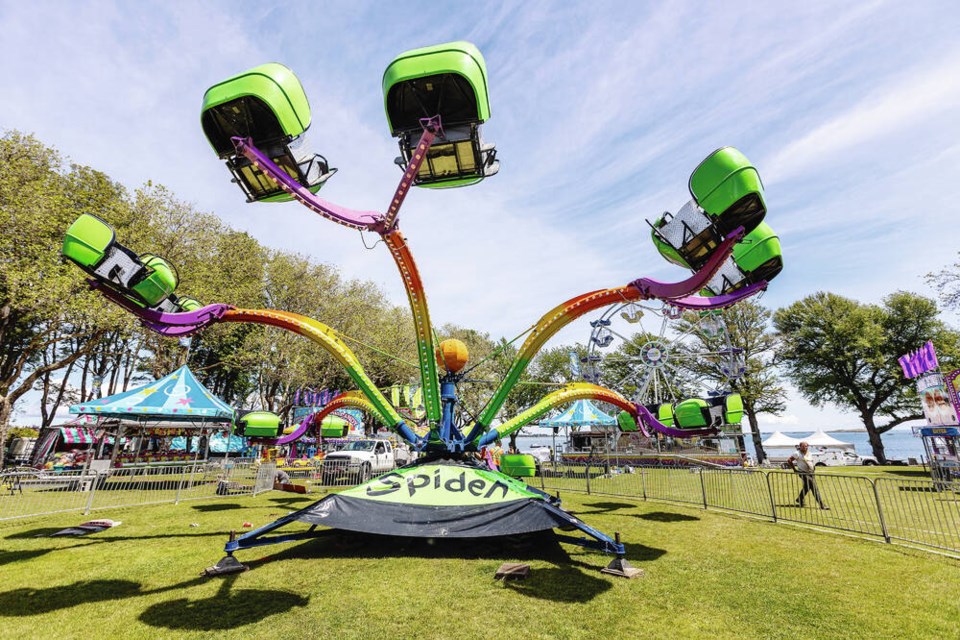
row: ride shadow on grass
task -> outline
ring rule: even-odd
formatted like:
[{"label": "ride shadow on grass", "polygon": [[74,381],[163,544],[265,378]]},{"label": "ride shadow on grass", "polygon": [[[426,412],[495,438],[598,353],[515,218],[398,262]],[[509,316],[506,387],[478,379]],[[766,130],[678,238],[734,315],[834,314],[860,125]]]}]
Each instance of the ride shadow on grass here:
[{"label": "ride shadow on grass", "polygon": [[[259,621],[268,616],[287,612],[296,607],[307,606],[309,597],[285,591],[260,589],[232,589],[236,576],[230,576],[224,580],[217,593],[211,597],[192,600],[182,597],[150,605],[140,614],[139,619],[150,626],[173,630],[215,631],[236,628]],[[0,593],[0,617],[25,617],[39,615],[87,604],[122,600],[171,592],[182,594],[183,590],[204,584],[205,578],[197,578],[155,589],[144,590],[141,583],[127,580],[87,580],[61,586],[40,589],[22,588]]]},{"label": "ride shadow on grass", "polygon": [[192,509],[202,512],[215,512],[246,508],[245,506],[237,503],[215,503],[211,504],[192,505]]},{"label": "ride shadow on grass", "polygon": [[238,576],[229,576],[224,579],[219,591],[213,596],[196,600],[181,598],[151,605],[141,613],[138,620],[150,626],[172,630],[221,631],[244,626],[261,620],[269,616],[288,612],[296,607],[306,607],[310,598],[287,591],[258,589],[232,589],[233,585]]},{"label": "ride shadow on grass", "polygon": [[637,515],[638,518],[650,521],[663,523],[678,522],[700,521],[699,517],[690,515],[670,512],[651,512]]},{"label": "ride shadow on grass", "polygon": [[[558,602],[586,602],[611,588],[616,578],[601,577],[598,572],[606,563],[609,556],[584,552],[572,555],[566,551],[552,531],[492,538],[455,538],[437,539],[396,537],[329,529],[313,540],[288,548],[271,555],[244,563],[252,570],[278,562],[317,559],[335,560],[368,559],[372,554],[379,558],[442,559],[458,559],[468,561],[529,562],[544,562],[553,566],[535,568],[525,580],[507,582],[504,586],[526,596]],[[666,550],[627,543],[627,558],[638,561],[653,561],[665,554]],[[598,564],[584,562],[583,557],[592,557]]]}]

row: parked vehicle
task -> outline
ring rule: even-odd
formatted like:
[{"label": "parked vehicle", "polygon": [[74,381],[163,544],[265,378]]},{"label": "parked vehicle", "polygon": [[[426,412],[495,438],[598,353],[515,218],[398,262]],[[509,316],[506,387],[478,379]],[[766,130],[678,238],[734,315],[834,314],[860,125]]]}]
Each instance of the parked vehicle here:
[{"label": "parked vehicle", "polygon": [[321,477],[323,484],[330,485],[342,480],[353,482],[365,482],[375,475],[382,474],[408,462],[410,452],[404,447],[396,446],[388,439],[359,439],[349,442],[337,451],[328,454],[324,459]]},{"label": "parked vehicle", "polygon": [[810,452],[817,466],[870,466],[879,464],[877,460],[874,456],[862,456],[853,451],[833,449]]}]

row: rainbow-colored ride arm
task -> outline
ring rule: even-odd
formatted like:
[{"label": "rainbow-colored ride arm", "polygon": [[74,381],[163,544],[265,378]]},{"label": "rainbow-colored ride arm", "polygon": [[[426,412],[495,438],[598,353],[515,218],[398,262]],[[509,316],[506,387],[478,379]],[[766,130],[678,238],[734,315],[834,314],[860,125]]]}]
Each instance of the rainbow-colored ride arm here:
[{"label": "rainbow-colored ride arm", "polygon": [[417,342],[418,359],[420,368],[424,404],[429,422],[433,425],[440,420],[441,414],[437,368],[433,334],[425,292],[418,270],[404,238],[398,228],[382,236],[392,255],[402,276],[413,318]]},{"label": "rainbow-colored ride arm", "polygon": [[327,403],[321,410],[305,416],[297,428],[292,432],[276,438],[269,438],[255,437],[251,439],[254,443],[275,446],[288,444],[298,440],[309,432],[311,426],[318,424],[334,411],[344,408],[359,408],[374,416],[389,427],[372,403],[359,391],[349,391],[340,394]]},{"label": "rainbow-colored ride arm", "polygon": [[[738,228],[720,244],[701,270],[681,282],[665,283],[647,278],[638,279],[625,286],[595,291],[575,297],[556,307],[540,318],[518,352],[506,376],[499,386],[467,436],[467,441],[473,441],[490,425],[513,388],[536,354],[548,340],[569,323],[587,313],[612,304],[647,299],[659,299],[684,304],[706,285],[731,254],[734,246],[743,235],[743,228]],[[758,289],[747,289],[705,300],[709,301],[699,308],[723,308],[756,293]]]},{"label": "rainbow-colored ride arm", "polygon": [[[543,416],[556,407],[583,399],[597,400],[612,404],[628,412],[635,418],[638,414],[636,405],[617,392],[589,383],[573,383],[550,393],[530,408],[486,433],[477,444],[481,447],[508,436],[533,421]],[[644,435],[649,436],[644,430]]]},{"label": "rainbow-colored ride arm", "polygon": [[300,203],[325,218],[351,228],[375,231],[381,235],[391,252],[402,278],[412,312],[418,345],[418,355],[426,410],[429,421],[434,425],[441,417],[438,380],[435,359],[432,328],[423,284],[409,248],[396,226],[400,209],[426,156],[427,151],[441,128],[440,116],[420,119],[423,133],[400,180],[385,214],[369,211],[356,211],[335,205],[320,198],[299,184],[280,168],[265,154],[254,146],[250,139],[232,137],[235,149]]},{"label": "rainbow-colored ride arm", "polygon": [[367,375],[353,352],[340,340],[335,331],[323,323],[299,314],[276,310],[256,310],[240,309],[224,304],[209,305],[193,312],[175,313],[164,313],[141,307],[111,287],[95,280],[89,280],[90,285],[98,290],[108,299],[137,316],[147,328],[166,336],[186,335],[200,330],[216,322],[241,322],[275,326],[304,336],[322,347],[337,359],[370,402],[370,412],[382,419],[386,425],[396,431],[410,443],[416,445],[420,439]]},{"label": "rainbow-colored ride arm", "polygon": [[339,338],[334,330],[320,322],[302,315],[290,312],[275,310],[230,309],[224,313],[220,321],[225,322],[246,322],[274,326],[296,333],[311,340],[326,350],[344,366],[348,374],[370,402],[375,414],[379,415],[389,427],[396,431],[405,439],[415,445],[419,439],[412,431],[404,420],[366,374],[355,355]]},{"label": "rainbow-colored ride arm", "polygon": [[589,383],[573,383],[547,395],[532,407],[488,432],[478,441],[478,446],[485,446],[498,439],[507,437],[524,426],[538,419],[555,408],[582,399],[596,400],[611,404],[627,412],[636,420],[638,429],[646,438],[651,436],[646,427],[669,436],[683,438],[715,435],[718,431],[712,428],[692,430],[686,430],[669,427],[663,424],[644,406],[630,401],[617,392]]}]

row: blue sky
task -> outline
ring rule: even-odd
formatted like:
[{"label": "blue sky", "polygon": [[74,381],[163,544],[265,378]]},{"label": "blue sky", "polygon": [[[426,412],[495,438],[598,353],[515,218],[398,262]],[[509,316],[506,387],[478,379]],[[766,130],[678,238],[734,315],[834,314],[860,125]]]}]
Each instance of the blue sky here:
[{"label": "blue sky", "polygon": [[[643,275],[674,280],[684,274],[661,259],[650,244],[645,220],[686,202],[686,178],[701,159],[718,146],[736,145],[758,166],[767,188],[768,221],[782,236],[786,268],[761,301],[774,309],[821,289],[872,302],[899,288],[932,295],[922,276],[955,261],[960,237],[951,214],[955,187],[960,184],[960,8],[955,2],[769,3],[381,3],[270,3],[236,2],[8,2],[0,4],[0,49],[7,77],[0,98],[0,128],[32,132],[76,161],[102,170],[132,188],[150,179],[272,246],[299,251],[339,265],[346,276],[374,279],[398,303],[405,299],[387,251],[365,251],[356,233],[329,223],[294,205],[247,205],[201,134],[198,111],[204,90],[218,80],[266,61],[284,62],[298,74],[312,103],[311,143],[340,170],[323,195],[349,207],[382,209],[397,182],[396,149],[383,115],[380,81],[386,63],[406,49],[460,38],[476,43],[487,59],[492,111],[484,136],[498,145],[501,174],[470,189],[413,192],[401,220],[424,277],[435,322],[454,322],[513,338],[553,305],[583,291],[621,284]],[[855,416],[816,411],[794,396],[785,417],[763,425],[853,426]],[[590,327],[582,320],[554,342],[586,340]]]}]

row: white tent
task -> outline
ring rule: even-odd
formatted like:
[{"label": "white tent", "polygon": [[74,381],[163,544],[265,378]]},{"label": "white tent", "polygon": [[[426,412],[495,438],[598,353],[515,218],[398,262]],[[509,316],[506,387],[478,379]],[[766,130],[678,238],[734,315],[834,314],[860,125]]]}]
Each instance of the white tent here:
[{"label": "white tent", "polygon": [[794,448],[800,444],[801,440],[786,435],[781,432],[777,431],[766,440],[762,442],[762,445],[765,449],[770,448]]},{"label": "white tent", "polygon": [[825,448],[830,449],[855,450],[855,444],[839,440],[831,436],[822,430],[820,430],[803,439],[808,443],[811,448]]},{"label": "white tent", "polygon": [[767,456],[771,462],[783,462],[792,455],[796,453],[796,449],[801,440],[786,435],[778,431],[769,437],[762,445]]}]

